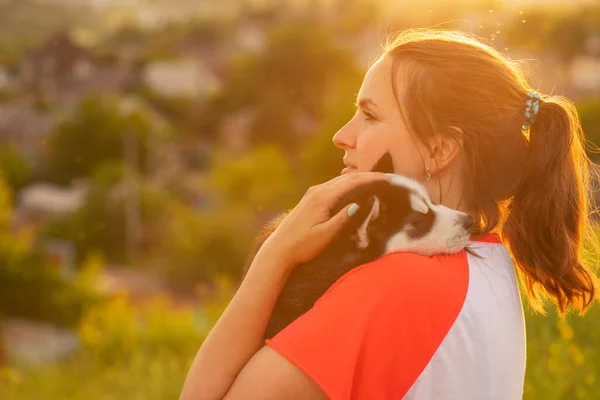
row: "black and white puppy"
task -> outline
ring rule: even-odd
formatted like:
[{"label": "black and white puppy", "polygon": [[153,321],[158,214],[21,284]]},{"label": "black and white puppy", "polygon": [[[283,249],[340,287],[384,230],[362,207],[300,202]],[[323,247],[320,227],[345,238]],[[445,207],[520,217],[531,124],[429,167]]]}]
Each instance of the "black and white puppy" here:
[{"label": "black and white puppy", "polygon": [[[394,252],[411,252],[423,255],[454,253],[465,248],[469,241],[472,222],[470,215],[439,205],[434,205],[424,187],[412,179],[399,175],[387,174],[386,180],[363,185],[354,189],[338,202],[332,210],[333,216],[347,205],[354,202],[360,205],[358,211],[322,252],[311,261],[296,267],[291,274],[277,301],[269,321],[264,338],[272,337],[301,315],[308,311],[336,280],[353,268],[372,261],[383,255]],[[252,259],[262,244],[283,220],[285,214],[277,218],[268,225],[258,239]],[[243,272],[248,271],[249,263]]]}]

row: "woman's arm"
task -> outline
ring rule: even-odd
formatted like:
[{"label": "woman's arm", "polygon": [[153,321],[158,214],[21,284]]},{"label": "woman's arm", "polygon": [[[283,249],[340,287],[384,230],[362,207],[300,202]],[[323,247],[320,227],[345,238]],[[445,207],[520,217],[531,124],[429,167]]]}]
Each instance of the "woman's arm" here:
[{"label": "woman's arm", "polygon": [[[346,207],[332,218],[329,208],[348,191],[355,186],[383,178],[383,174],[366,173],[339,177],[326,183],[310,189],[301,201],[263,245],[253,261],[239,289],[225,311],[200,348],[189,372],[180,397],[181,400],[202,399],[223,399],[246,364],[256,355],[240,377],[245,377],[244,382],[235,385],[236,393],[245,393],[244,398],[250,399],[253,393],[259,393],[250,386],[264,384],[256,381],[263,373],[289,371],[285,378],[290,380],[284,390],[296,390],[299,383],[306,383],[307,378],[300,370],[292,368],[288,361],[275,355],[268,349],[259,350],[262,346],[262,338],[275,303],[286,281],[294,266],[311,259],[323,249],[351,215]],[[310,383],[306,387],[314,396],[316,384]],[[246,379],[253,375],[256,379]]]},{"label": "woman's arm", "polygon": [[[262,391],[274,398],[291,398],[284,393],[290,391],[305,398],[319,398],[314,395],[321,393],[320,389],[298,369],[270,348],[259,351],[263,344],[262,339],[269,318],[277,298],[287,278],[287,272],[291,268],[284,268],[273,258],[263,254],[255,258],[243,282],[227,308],[201,347],[188,374],[180,399],[224,399],[235,380],[236,385],[226,398],[240,398],[251,399]],[[273,379],[275,373],[279,374],[279,379]],[[243,368],[245,372],[236,380]]]},{"label": "woman's arm", "polygon": [[270,259],[263,254],[255,258],[244,280],[228,306],[200,348],[189,372],[180,399],[222,399],[230,388],[236,377],[248,361],[262,346],[262,338],[269,318],[277,298],[287,278],[287,268],[277,264],[276,260]]}]

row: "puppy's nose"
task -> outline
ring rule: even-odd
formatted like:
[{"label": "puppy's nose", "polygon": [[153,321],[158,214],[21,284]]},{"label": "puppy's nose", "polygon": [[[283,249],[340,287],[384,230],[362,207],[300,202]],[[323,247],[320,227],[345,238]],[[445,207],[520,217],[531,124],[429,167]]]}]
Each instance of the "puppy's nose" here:
[{"label": "puppy's nose", "polygon": [[473,225],[473,220],[471,216],[467,215],[462,219],[463,227],[467,230],[471,230],[471,229]]}]

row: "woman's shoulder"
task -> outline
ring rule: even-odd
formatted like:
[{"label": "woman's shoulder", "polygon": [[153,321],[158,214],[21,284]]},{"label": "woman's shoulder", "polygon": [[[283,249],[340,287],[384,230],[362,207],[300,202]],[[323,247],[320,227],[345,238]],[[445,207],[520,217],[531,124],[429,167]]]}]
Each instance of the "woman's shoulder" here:
[{"label": "woman's shoulder", "polygon": [[439,299],[466,295],[469,277],[469,268],[466,252],[462,251],[454,254],[446,255],[425,256],[412,253],[400,252],[387,254],[371,262],[358,266],[341,277],[331,286],[321,299],[327,296],[338,296],[346,294],[355,296],[364,293],[371,296],[375,293],[380,296],[401,301],[415,300],[419,298],[433,297]]},{"label": "woman's shoulder", "polygon": [[266,343],[296,365],[323,388],[331,399],[351,398],[386,398],[393,392],[395,397],[401,398],[414,383],[453,324],[464,302],[468,280],[466,254],[427,257],[406,253],[393,253],[358,267],[342,276],[316,303],[313,307]]}]

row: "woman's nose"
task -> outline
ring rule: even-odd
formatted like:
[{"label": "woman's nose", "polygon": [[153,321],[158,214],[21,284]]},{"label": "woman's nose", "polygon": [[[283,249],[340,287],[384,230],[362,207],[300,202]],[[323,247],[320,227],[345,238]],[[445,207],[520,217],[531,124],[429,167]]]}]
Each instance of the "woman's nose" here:
[{"label": "woman's nose", "polygon": [[348,128],[348,124],[347,124],[342,128],[334,135],[333,140],[335,146],[341,149],[347,149],[355,147],[355,140],[352,134]]}]

